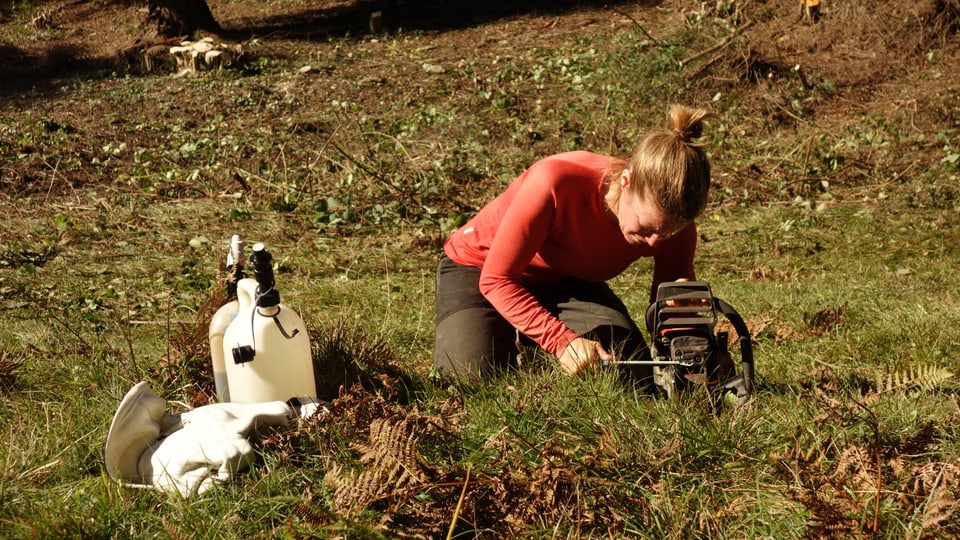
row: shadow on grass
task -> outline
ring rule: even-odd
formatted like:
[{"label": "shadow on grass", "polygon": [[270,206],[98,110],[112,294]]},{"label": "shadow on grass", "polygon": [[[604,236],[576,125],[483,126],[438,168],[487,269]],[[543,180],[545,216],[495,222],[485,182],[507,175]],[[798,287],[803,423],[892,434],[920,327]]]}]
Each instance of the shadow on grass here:
[{"label": "shadow on grass", "polygon": [[105,72],[111,73],[116,65],[112,58],[89,58],[85,56],[85,51],[81,45],[57,43],[39,52],[30,52],[11,45],[0,43],[0,95],[19,93],[34,88],[41,91],[58,86],[61,81],[78,76],[91,76],[96,77]]},{"label": "shadow on grass", "polygon": [[321,40],[334,36],[361,35],[371,32],[371,14],[380,11],[382,31],[449,31],[489,23],[495,20],[517,16],[553,16],[581,8],[613,8],[627,4],[651,7],[661,4],[662,0],[534,0],[494,1],[458,0],[359,0],[349,5],[330,8],[316,8],[264,17],[233,28],[224,29],[225,33],[238,39],[278,34],[290,39]]},{"label": "shadow on grass", "polygon": [[[273,14],[226,23],[219,35],[220,39],[240,41],[258,37],[262,39],[277,38],[311,41],[322,41],[335,37],[362,36],[371,32],[371,13],[382,12],[382,32],[398,31],[451,31],[514,16],[554,16],[580,8],[602,8],[617,9],[618,5],[637,5],[648,7],[659,5],[663,0],[504,0],[498,1],[450,0],[357,0],[349,4]],[[115,57],[90,57],[80,44],[56,44],[39,53],[27,51],[8,44],[0,43],[0,96],[18,94],[29,91],[42,95],[59,87],[64,81],[76,78],[97,79],[109,77],[124,69]],[[131,44],[116,43],[117,51]]]}]

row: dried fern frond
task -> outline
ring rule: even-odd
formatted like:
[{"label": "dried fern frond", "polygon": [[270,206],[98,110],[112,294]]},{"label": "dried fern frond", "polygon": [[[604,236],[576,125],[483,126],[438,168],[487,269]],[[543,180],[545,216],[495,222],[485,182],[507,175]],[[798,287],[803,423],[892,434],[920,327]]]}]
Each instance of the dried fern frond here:
[{"label": "dried fern frond", "polygon": [[346,473],[338,466],[331,468],[325,476],[324,481],[334,491],[334,504],[348,515],[366,508],[375,501],[402,494],[409,488],[429,482],[429,475],[417,451],[420,439],[417,421],[405,416],[399,419],[382,418],[371,421],[368,442],[355,444],[351,447],[360,454],[359,462],[366,468],[359,473],[352,471]]},{"label": "dried fern frond", "polygon": [[922,525],[926,528],[937,527],[953,521],[960,506],[957,496],[960,495],[960,467],[957,463],[943,462],[932,462],[916,466],[913,471],[914,475],[908,485],[907,492],[922,500],[923,507],[920,516]]},{"label": "dried fern frond", "polygon": [[341,515],[350,516],[365,509],[376,500],[383,496],[384,492],[377,486],[381,485],[376,481],[375,475],[365,471],[358,473],[354,471],[345,471],[340,465],[333,465],[324,476],[324,482],[333,492],[333,505]]},{"label": "dried fern frond", "polygon": [[293,514],[297,516],[303,524],[307,524],[315,528],[327,525],[332,521],[329,515],[320,511],[319,511],[312,506],[304,502],[299,502],[294,505]]},{"label": "dried fern frond", "polygon": [[408,416],[397,422],[392,422],[387,419],[379,419],[370,424],[370,444],[355,444],[355,449],[362,453],[360,461],[374,468],[389,471],[388,478],[395,480],[399,487],[408,483],[410,479],[420,482],[427,482],[426,475],[421,467],[421,462],[417,453],[417,446],[420,437],[416,433],[416,423],[410,421]]},{"label": "dried fern frond", "polygon": [[6,360],[3,352],[0,352],[0,390],[9,389],[13,388],[17,376],[17,372],[22,365],[22,363],[9,360]]},{"label": "dried fern frond", "polygon": [[930,391],[940,389],[953,379],[954,374],[946,368],[930,365],[914,365],[905,370],[896,370],[877,373],[875,388],[877,393],[887,393],[897,391],[917,390]]}]

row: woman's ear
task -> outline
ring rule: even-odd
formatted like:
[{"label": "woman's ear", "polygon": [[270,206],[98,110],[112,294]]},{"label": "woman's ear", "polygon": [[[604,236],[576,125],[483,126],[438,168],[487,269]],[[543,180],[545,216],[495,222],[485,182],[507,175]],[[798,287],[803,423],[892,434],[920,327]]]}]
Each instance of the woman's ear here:
[{"label": "woman's ear", "polygon": [[622,189],[628,189],[630,185],[632,178],[632,173],[630,169],[624,168],[621,173],[619,181]]}]

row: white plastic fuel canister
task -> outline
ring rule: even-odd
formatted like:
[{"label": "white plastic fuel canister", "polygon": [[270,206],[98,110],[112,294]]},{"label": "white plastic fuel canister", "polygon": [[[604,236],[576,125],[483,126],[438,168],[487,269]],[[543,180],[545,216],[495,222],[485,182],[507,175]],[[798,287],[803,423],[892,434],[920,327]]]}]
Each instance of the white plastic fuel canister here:
[{"label": "white plastic fuel canister", "polygon": [[225,362],[230,402],[249,403],[285,400],[295,397],[317,398],[309,335],[300,315],[280,301],[280,296],[274,286],[270,255],[261,244],[256,244],[250,259],[253,264],[256,279],[245,278],[237,282],[238,313],[225,330],[222,349]]}]

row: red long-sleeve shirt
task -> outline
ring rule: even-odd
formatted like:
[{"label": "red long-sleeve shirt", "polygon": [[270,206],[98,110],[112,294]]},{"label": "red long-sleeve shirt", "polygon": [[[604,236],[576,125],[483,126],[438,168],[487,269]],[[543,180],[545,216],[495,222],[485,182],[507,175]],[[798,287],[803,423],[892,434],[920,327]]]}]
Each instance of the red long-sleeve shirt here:
[{"label": "red long-sleeve shirt", "polygon": [[696,226],[692,224],[655,247],[628,244],[614,216],[608,211],[604,198],[603,174],[614,158],[582,151],[552,155],[533,164],[502,193],[448,239],[444,248],[448,257],[457,263],[481,268],[480,291],[507,321],[546,350],[558,356],[578,335],[540,305],[522,282],[548,282],[570,277],[599,282],[608,280],[618,275],[640,257],[654,257],[653,288],[660,282],[684,277],[694,279],[693,261],[696,244]]}]

